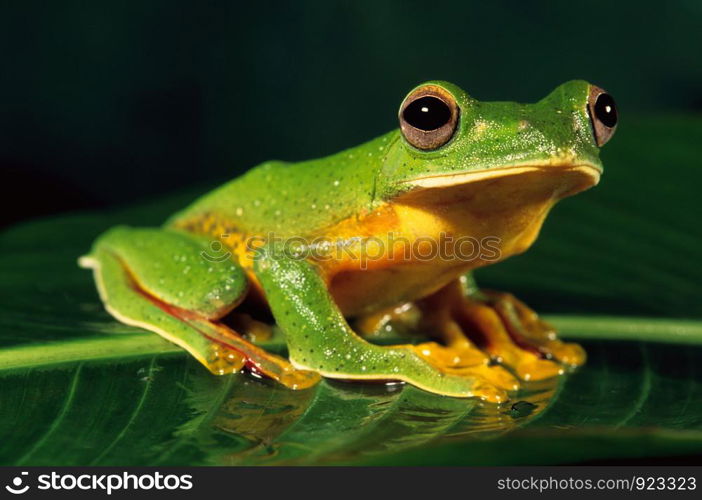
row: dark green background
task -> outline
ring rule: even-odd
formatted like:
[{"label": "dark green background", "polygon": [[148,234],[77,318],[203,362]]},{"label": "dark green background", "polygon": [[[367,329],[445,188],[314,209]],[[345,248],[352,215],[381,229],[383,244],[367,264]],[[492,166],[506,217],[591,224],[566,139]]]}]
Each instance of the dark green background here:
[{"label": "dark green background", "polygon": [[438,78],[455,81],[479,99],[536,101],[565,79],[584,78],[603,86],[619,100],[623,128],[629,115],[667,112],[700,112],[702,80],[701,48],[702,2],[695,0],[663,2],[423,2],[417,1],[197,2],[165,1],[4,2],[0,10],[0,161],[4,223],[69,209],[115,205],[199,184],[205,189],[269,158],[297,160],[329,154],[369,139],[395,126],[395,112],[405,92],[421,80]]},{"label": "dark green background", "polygon": [[[38,2],[17,0],[0,5],[0,194],[2,223],[74,209],[127,204],[131,207],[55,217],[17,226],[0,234],[0,327],[4,356],[0,426],[0,463],[131,464],[257,463],[269,455],[283,463],[332,463],[366,456],[384,464],[556,463],[639,458],[678,455],[698,464],[702,445],[702,352],[698,346],[673,344],[687,330],[690,342],[701,339],[702,227],[699,222],[702,130],[701,0],[669,2],[436,2],[206,2],[158,1]],[[124,358],[90,360],[95,350],[74,351],[71,363],[42,366],[43,354],[60,352],[74,340],[97,340],[111,356],[129,334],[155,342],[159,338],[115,322],[101,307],[89,274],[74,264],[98,233],[115,224],[153,225],[203,191],[268,158],[303,159],[339,151],[395,127],[395,112],[406,90],[430,77],[454,80],[479,99],[537,100],[566,79],[585,78],[605,87],[619,100],[622,122],[615,138],[602,150],[606,171],[601,186],[554,209],[537,244],[526,254],[480,272],[479,283],[517,294],[540,312],[560,315],[563,333],[584,340],[590,361],[574,376],[559,379],[563,390],[543,395],[540,418],[517,423],[498,412],[500,427],[486,426],[486,415],[455,399],[430,396],[411,387],[376,397],[380,385],[323,383],[308,393],[287,391],[246,377],[211,377],[197,362],[164,342],[163,351],[123,350]]]}]

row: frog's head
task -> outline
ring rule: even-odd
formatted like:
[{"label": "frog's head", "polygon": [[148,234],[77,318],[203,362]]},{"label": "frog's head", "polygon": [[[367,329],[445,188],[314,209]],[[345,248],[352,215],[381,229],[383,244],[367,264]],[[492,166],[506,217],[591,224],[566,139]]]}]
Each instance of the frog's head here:
[{"label": "frog's head", "polygon": [[439,81],[427,82],[413,89],[402,102],[399,112],[400,129],[399,137],[389,149],[377,182],[377,194],[384,199],[399,199],[411,203],[447,204],[453,200],[477,204],[486,209],[491,203],[499,209],[511,204],[512,210],[524,203],[554,201],[596,185],[602,172],[599,150],[614,133],[617,123],[617,112],[613,98],[600,88],[584,81],[565,82],[536,104],[524,104],[509,102],[479,102],[453,84]]}]

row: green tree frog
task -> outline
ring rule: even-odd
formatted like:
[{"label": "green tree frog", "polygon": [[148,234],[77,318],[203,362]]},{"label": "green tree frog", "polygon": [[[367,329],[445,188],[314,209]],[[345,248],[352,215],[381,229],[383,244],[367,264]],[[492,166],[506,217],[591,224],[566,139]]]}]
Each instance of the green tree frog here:
[{"label": "green tree frog", "polygon": [[[560,341],[553,329],[511,294],[482,290],[475,285],[470,272],[525,251],[533,242],[554,203],[597,184],[603,171],[598,152],[615,131],[618,113],[611,95],[584,80],[564,83],[537,103],[480,102],[449,82],[431,81],[415,87],[400,104],[399,128],[361,145],[324,158],[294,163],[267,161],[199,199],[157,228],[114,227],[100,236],[79,264],[92,269],[103,305],[116,319],[154,332],[184,348],[215,375],[247,369],[298,390],[312,386],[322,377],[352,380],[403,381],[430,392],[455,397],[478,397],[490,402],[505,402],[523,381],[551,378],[586,360],[581,346]],[[387,345],[373,342],[373,333],[392,323],[411,325],[427,334],[427,342]],[[254,342],[268,334],[274,322],[284,334],[289,358],[267,352]]]}]

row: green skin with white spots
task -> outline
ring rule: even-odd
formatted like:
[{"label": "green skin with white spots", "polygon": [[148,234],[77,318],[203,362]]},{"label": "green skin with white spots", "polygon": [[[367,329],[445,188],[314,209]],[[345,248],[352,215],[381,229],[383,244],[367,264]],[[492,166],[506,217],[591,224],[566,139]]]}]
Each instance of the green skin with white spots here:
[{"label": "green skin with white spots", "polygon": [[[146,297],[143,291],[162,302],[215,320],[233,308],[248,292],[247,274],[233,258],[220,262],[202,259],[213,239],[175,228],[178,222],[212,214],[231,222],[236,231],[247,234],[275,234],[281,237],[316,235],[338,222],[371,211],[412,189],[412,180],[445,174],[459,174],[537,164],[551,164],[559,158],[569,158],[570,162],[601,168],[587,106],[590,85],[582,80],[564,83],[538,103],[479,102],[454,85],[444,82],[427,82],[440,87],[453,96],[461,113],[453,138],[434,151],[422,151],[410,145],[398,129],[366,143],[325,158],[296,163],[266,162],[205,196],[171,218],[162,228],[147,229],[116,227],[100,236],[81,264],[94,269],[101,297],[109,311],[122,321],[152,330],[180,345],[204,362],[212,342],[197,328],[178,319]],[[333,378],[400,379],[430,391],[456,396],[471,396],[480,380],[441,373],[405,346],[380,347],[367,342],[353,332],[333,300],[314,263],[289,257],[267,245],[259,251],[253,270],[277,324],[286,336],[290,358],[294,363]]]}]

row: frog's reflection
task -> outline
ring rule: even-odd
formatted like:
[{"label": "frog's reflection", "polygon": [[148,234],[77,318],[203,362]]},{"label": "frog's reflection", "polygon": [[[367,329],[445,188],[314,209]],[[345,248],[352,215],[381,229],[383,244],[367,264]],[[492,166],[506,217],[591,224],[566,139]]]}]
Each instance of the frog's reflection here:
[{"label": "frog's reflection", "polygon": [[[204,463],[221,465],[286,464],[314,464],[352,461],[376,455],[396,452],[431,443],[471,439],[483,439],[503,434],[536,418],[543,412],[552,398],[560,381],[555,379],[529,384],[508,403],[501,405],[484,403],[476,399],[460,399],[434,395],[405,384],[363,384],[325,381],[312,388],[300,391],[291,391],[267,380],[257,380],[245,375],[234,375],[221,405],[206,417],[209,423],[201,428],[209,436],[199,441]],[[204,416],[199,408],[200,419]]]}]

